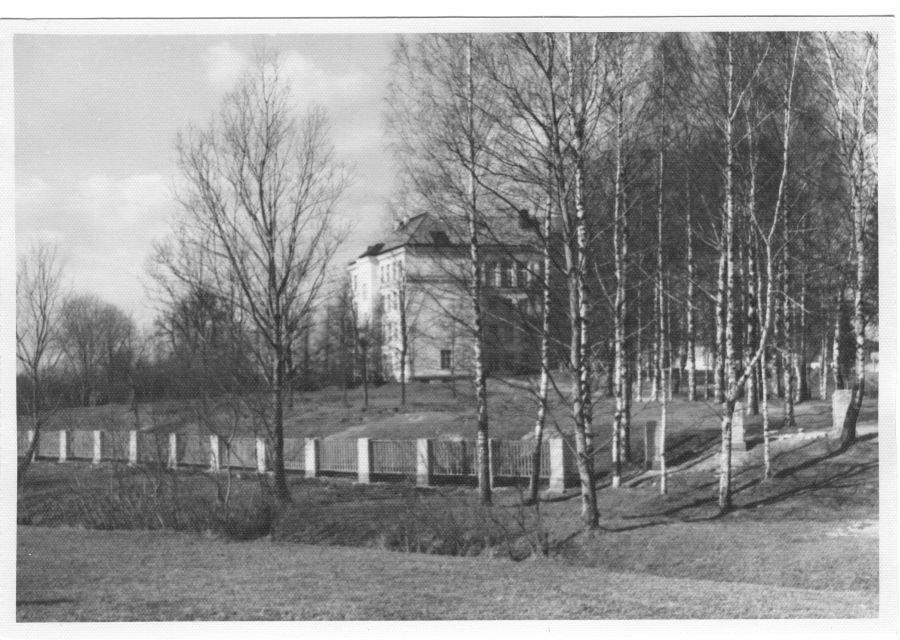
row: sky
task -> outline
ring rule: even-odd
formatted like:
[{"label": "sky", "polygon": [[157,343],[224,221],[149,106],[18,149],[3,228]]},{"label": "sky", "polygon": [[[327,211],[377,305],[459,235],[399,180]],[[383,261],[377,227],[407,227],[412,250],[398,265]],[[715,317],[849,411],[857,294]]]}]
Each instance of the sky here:
[{"label": "sky", "polygon": [[15,131],[16,249],[21,256],[37,240],[58,243],[64,263],[66,285],[74,292],[96,294],[131,314],[140,327],[149,325],[155,315],[145,268],[154,241],[166,237],[177,206],[172,189],[177,176],[175,138],[191,124],[205,126],[218,110],[224,95],[232,88],[261,45],[281,52],[300,116],[312,102],[324,106],[330,117],[336,154],[354,167],[355,181],[339,205],[337,214],[353,228],[331,268],[342,269],[389,224],[388,203],[395,185],[393,164],[383,129],[388,69],[394,38],[391,34],[219,35],[60,35],[16,34],[13,45]]}]

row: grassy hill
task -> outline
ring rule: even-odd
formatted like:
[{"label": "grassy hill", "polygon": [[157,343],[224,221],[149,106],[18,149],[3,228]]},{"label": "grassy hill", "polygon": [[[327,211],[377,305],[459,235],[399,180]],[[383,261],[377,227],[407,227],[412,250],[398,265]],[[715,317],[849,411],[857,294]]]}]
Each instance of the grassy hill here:
[{"label": "grassy hill", "polygon": [[[476,426],[473,395],[469,381],[459,381],[455,384],[410,382],[407,391],[407,403],[401,407],[399,385],[393,383],[371,388],[368,407],[364,408],[361,387],[349,391],[331,386],[314,392],[296,394],[285,413],[285,437],[380,438],[403,439],[453,437],[474,438]],[[49,429],[93,430],[145,429],[163,432],[203,432],[200,401],[166,401],[141,404],[136,415],[125,404],[59,410],[54,416]],[[494,437],[508,439],[528,437],[533,428],[537,405],[532,385],[525,379],[507,381],[489,380],[490,433]],[[714,436],[718,431],[719,407],[710,401],[690,403],[676,398],[669,408],[669,429],[671,433],[686,432]],[[235,413],[233,403],[220,399],[212,403],[217,430],[228,434],[235,425],[238,432],[251,433],[260,420],[245,406]],[[798,428],[811,430],[828,428],[830,421],[830,403],[814,400],[796,406]],[[556,394],[552,399],[546,429],[552,433],[558,429],[569,433],[573,428],[569,405]],[[612,423],[614,402],[597,393],[594,408],[595,433],[604,434]],[[638,440],[645,421],[659,419],[659,403],[633,402],[632,418]],[[860,420],[864,423],[877,421],[877,399],[867,399]],[[777,429],[781,421],[781,404],[776,400],[771,402],[772,427]],[[762,430],[759,417],[747,417],[747,427],[750,434]],[[19,417],[19,429],[27,429],[27,419]]]}]

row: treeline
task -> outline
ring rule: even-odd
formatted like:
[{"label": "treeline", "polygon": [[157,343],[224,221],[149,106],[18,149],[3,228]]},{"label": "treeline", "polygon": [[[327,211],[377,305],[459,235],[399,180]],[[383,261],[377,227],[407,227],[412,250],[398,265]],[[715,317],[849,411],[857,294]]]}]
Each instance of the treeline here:
[{"label": "treeline", "polygon": [[[403,173],[404,204],[436,212],[462,232],[470,249],[471,333],[480,344],[487,315],[481,305],[479,247],[494,240],[509,219],[527,214],[554,281],[545,281],[544,378],[539,382],[536,442],[540,441],[548,386],[572,402],[586,523],[595,527],[597,516],[589,436],[595,430],[591,404],[603,384],[616,401],[613,436],[613,486],[617,486],[629,454],[632,399],[661,400],[664,432],[667,402],[676,390],[698,399],[698,371],[711,369],[712,394],[722,413],[722,467],[718,500],[724,510],[731,505],[731,419],[738,400],[763,415],[766,451],[768,447],[770,393],[784,399],[784,426],[793,425],[793,406],[810,398],[810,362],[832,373],[836,388],[851,387],[857,411],[865,393],[866,360],[877,325],[877,41],[868,33],[523,33],[515,34],[441,34],[404,38],[395,49],[390,123]],[[563,352],[570,386],[546,383],[555,354]],[[480,466],[486,466],[487,399],[479,392]],[[484,366],[476,363],[474,385],[484,391]],[[848,420],[842,442],[853,442],[856,423]],[[546,319],[554,313],[566,317],[564,331]],[[567,297],[559,303],[551,294],[562,289]]]},{"label": "treeline", "polygon": [[[65,297],[59,310],[60,318],[55,336],[48,350],[53,365],[42,368],[43,404],[44,409],[126,404],[135,411],[142,402],[177,400],[215,399],[225,395],[262,393],[265,387],[251,329],[238,321],[234,309],[208,291],[198,290],[159,313],[152,325],[142,332],[124,311],[94,295],[74,294]],[[298,393],[336,384],[347,391],[365,383],[382,384],[379,337],[373,328],[366,342],[355,320],[355,313],[343,288],[311,325],[298,332],[297,345],[292,348],[287,378],[290,392]],[[30,375],[21,371],[17,377],[17,412],[28,416],[34,389]]]}]

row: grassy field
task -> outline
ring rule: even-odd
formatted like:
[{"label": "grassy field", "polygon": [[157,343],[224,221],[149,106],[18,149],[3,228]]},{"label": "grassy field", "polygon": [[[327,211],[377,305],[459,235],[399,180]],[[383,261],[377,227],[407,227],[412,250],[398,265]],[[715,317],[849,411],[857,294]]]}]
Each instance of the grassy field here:
[{"label": "grassy field", "polygon": [[[859,443],[840,452],[826,439],[776,441],[772,446],[774,478],[763,483],[759,418],[746,419],[751,451],[735,457],[734,509],[723,516],[717,508],[715,454],[719,437],[717,407],[708,403],[671,402],[669,459],[675,468],[668,496],[659,496],[656,478],[631,465],[623,489],[608,487],[608,448],[603,435],[611,421],[611,403],[599,397],[594,417],[598,439],[600,531],[588,534],[581,528],[578,491],[544,496],[538,507],[523,507],[520,487],[497,489],[493,508],[482,507],[469,487],[416,488],[410,481],[366,486],[341,478],[311,480],[290,476],[293,504],[274,508],[257,474],[233,475],[231,510],[224,517],[218,499],[226,476],[195,470],[171,472],[104,464],[36,462],[18,493],[19,531],[18,616],[22,619],[395,618],[474,617],[803,617],[876,615],[879,577],[877,400],[867,400],[862,411]],[[447,384],[414,385],[407,407],[398,408],[394,385],[376,389],[366,412],[354,398],[345,406],[340,388],[297,399],[288,419],[289,436],[406,438],[474,435],[473,417],[461,383],[457,399]],[[527,389],[491,382],[492,436],[506,438],[525,437],[532,426],[534,405]],[[814,400],[797,406],[798,428],[819,432],[830,426],[830,406]],[[192,430],[185,403],[153,406],[155,428]],[[122,428],[113,406],[60,413],[72,428],[86,428],[103,411],[111,428]],[[634,404],[634,455],[640,463],[643,421],[658,418],[658,404]],[[554,402],[554,420],[568,431],[565,405]],[[782,410],[773,406],[774,427],[778,428]],[[63,568],[74,560],[77,572]]]},{"label": "grassy field", "polygon": [[[868,434],[846,452],[836,452],[825,439],[779,444],[773,451],[775,478],[761,483],[760,448],[752,449],[735,474],[735,510],[720,516],[715,503],[716,476],[710,472],[674,474],[667,497],[659,496],[653,478],[637,476],[623,489],[600,488],[601,531],[590,535],[581,531],[577,493],[545,497],[538,510],[522,507],[517,488],[498,489],[494,507],[480,508],[471,489],[458,487],[421,490],[407,483],[363,485],[339,479],[313,481],[292,477],[293,504],[277,514],[265,529],[248,531],[286,550],[290,543],[319,545],[325,555],[334,547],[361,547],[378,555],[384,551],[422,551],[394,556],[401,567],[416,565],[408,556],[435,555],[478,556],[481,563],[496,557],[498,572],[513,571],[503,559],[540,557],[538,541],[545,541],[548,557],[538,564],[551,575],[573,569],[632,574],[633,579],[649,581],[640,589],[675,588],[681,578],[704,583],[700,591],[710,597],[717,591],[706,583],[726,584],[752,595],[733,615],[802,615],[804,605],[773,604],[768,595],[784,589],[821,591],[822,609],[808,610],[807,615],[844,615],[848,608],[828,609],[833,594],[851,592],[868,601],[860,615],[871,615],[878,592],[878,434]],[[20,594],[56,592],[40,574],[55,571],[58,540],[39,550],[52,532],[29,543],[30,534],[48,525],[111,528],[159,528],[155,522],[91,521],[82,505],[121,505],[110,499],[124,476],[133,488],[143,483],[145,499],[154,478],[141,470],[81,464],[37,463],[19,493],[18,522],[42,527],[20,527],[20,540],[31,549],[27,558],[20,555]],[[419,604],[395,611],[381,603],[374,609],[318,609],[311,604],[297,609],[238,610],[232,615],[401,617],[465,615],[458,608]],[[713,610],[672,596],[670,610],[642,600],[631,605],[616,600],[585,605],[583,616],[606,615],[627,616],[662,615],[706,615]],[[102,613],[97,610],[38,605],[19,609],[22,616],[58,611],[60,616],[208,616],[213,609],[200,601],[195,608],[177,609],[167,593],[162,611]],[[202,504],[212,510],[216,488],[215,476],[201,472],[177,472],[182,512]],[[123,566],[111,559],[106,567],[105,532],[79,532],[77,539],[89,548],[95,534],[97,560],[89,560],[90,552],[79,554],[95,573],[109,572],[104,580],[116,582]],[[265,543],[230,543],[236,531],[184,538],[184,544],[210,547],[205,553],[226,555],[234,548],[256,549]],[[236,480],[234,503],[250,504],[260,491],[255,477]],[[182,525],[201,533],[215,530],[213,518]],[[530,616],[513,597],[505,609],[510,617]],[[534,616],[554,615],[551,608],[535,610]],[[362,570],[361,582],[376,579]],[[29,562],[44,569],[25,570]],[[151,596],[136,593],[138,602]],[[596,584],[611,584],[600,577]]]},{"label": "grassy field", "polygon": [[385,551],[282,544],[267,540],[233,543],[168,532],[101,532],[62,528],[20,527],[18,533],[17,620],[32,621],[330,619],[498,619],[687,618],[872,617],[877,615],[877,598],[871,591],[819,591],[609,571],[605,569],[571,567],[544,561],[517,563],[471,558],[454,558],[393,553]]}]

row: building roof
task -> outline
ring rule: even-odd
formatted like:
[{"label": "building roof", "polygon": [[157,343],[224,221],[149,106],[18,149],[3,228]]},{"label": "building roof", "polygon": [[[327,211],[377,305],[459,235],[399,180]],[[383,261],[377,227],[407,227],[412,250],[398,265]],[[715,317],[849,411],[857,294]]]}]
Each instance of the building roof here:
[{"label": "building roof", "polygon": [[[376,256],[403,246],[444,247],[460,247],[467,243],[465,229],[453,221],[425,212],[405,220],[382,240],[369,246],[359,257]],[[483,224],[482,242],[485,247],[497,246],[516,247],[534,247],[538,237],[535,232],[538,223],[525,212],[520,212],[515,219],[510,215],[500,214],[493,216],[489,223]]]}]

